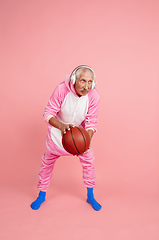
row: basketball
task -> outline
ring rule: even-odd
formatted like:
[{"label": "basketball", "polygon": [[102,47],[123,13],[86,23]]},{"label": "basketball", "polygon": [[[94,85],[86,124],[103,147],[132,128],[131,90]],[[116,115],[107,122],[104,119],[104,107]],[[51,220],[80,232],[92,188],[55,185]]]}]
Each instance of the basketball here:
[{"label": "basketball", "polygon": [[63,133],[62,142],[63,146],[66,151],[74,155],[79,155],[83,153],[89,148],[90,142],[90,137],[88,133],[84,128],[75,126],[76,127],[71,127],[64,135]]}]

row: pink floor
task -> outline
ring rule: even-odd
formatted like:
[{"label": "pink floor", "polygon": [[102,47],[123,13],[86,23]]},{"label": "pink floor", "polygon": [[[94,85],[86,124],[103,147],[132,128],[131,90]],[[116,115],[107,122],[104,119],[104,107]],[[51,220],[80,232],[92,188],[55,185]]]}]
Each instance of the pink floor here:
[{"label": "pink floor", "polygon": [[0,239],[5,240],[21,239],[26,240],[39,240],[43,239],[50,240],[54,239],[61,240],[65,239],[74,240],[81,240],[85,239],[90,240],[95,239],[106,240],[143,240],[159,240],[159,198],[133,196],[121,194],[107,194],[106,190],[102,192],[96,189],[95,193],[97,198],[103,206],[101,211],[97,212],[92,209],[90,205],[85,202],[85,188],[79,185],[77,190],[74,185],[70,190],[65,184],[61,186],[56,183],[53,189],[53,185],[50,188],[47,195],[47,200],[38,211],[33,211],[29,206],[32,200],[36,199],[36,194],[33,188],[27,185],[21,186],[1,186],[0,210],[1,220],[0,224],[1,228],[0,235]]}]

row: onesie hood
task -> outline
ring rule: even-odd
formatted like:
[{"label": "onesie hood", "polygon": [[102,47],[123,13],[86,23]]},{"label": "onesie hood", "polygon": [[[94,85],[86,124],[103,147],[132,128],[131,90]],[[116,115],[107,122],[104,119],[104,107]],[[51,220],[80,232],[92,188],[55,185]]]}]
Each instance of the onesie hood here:
[{"label": "onesie hood", "polygon": [[70,81],[70,75],[66,75],[65,78],[65,83],[68,89],[72,92],[77,96],[74,86]]}]

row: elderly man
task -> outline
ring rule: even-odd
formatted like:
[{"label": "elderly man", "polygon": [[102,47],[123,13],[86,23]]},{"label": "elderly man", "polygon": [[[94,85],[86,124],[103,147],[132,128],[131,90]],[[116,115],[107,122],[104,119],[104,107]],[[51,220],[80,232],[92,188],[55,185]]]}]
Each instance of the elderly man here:
[{"label": "elderly man", "polygon": [[[62,135],[69,131],[71,127],[76,126],[81,126],[87,130],[91,139],[97,127],[97,118],[99,103],[99,94],[95,88],[96,84],[95,73],[89,66],[81,65],[74,69],[71,75],[66,76],[65,81],[58,85],[54,91],[45,109],[44,114],[44,118],[47,123],[48,121],[48,133],[46,143],[46,150],[42,158],[42,164],[39,175],[39,182],[38,187],[40,191],[37,199],[31,204],[31,208],[35,210],[39,209],[41,205],[45,200],[46,192],[50,183],[53,169],[56,161],[60,156],[71,155],[62,147]],[[95,179],[94,160],[93,151],[91,145],[86,152],[79,156],[79,159],[82,165],[83,169],[83,178],[84,184],[87,188],[87,202],[91,204],[93,208],[97,211],[101,210],[101,205],[95,200],[93,192],[93,188],[95,187]]]}]

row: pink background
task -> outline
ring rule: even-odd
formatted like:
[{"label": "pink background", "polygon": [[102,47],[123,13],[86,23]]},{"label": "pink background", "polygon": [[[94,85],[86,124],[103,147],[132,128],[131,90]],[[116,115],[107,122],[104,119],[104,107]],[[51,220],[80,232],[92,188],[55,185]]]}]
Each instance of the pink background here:
[{"label": "pink background", "polygon": [[[0,98],[1,119],[0,120],[1,144],[0,159],[1,163],[0,172],[0,182],[1,188],[0,207],[1,225],[0,237],[5,240],[20,239],[54,239],[108,239],[112,240],[121,239],[146,239],[159,240],[159,234],[159,123],[159,4],[157,0],[120,1],[97,0],[78,1],[69,0],[47,1],[37,0],[6,0],[0,2],[0,25],[1,29],[0,50],[0,87],[1,91]],[[45,141],[47,129],[42,117],[45,105],[57,84],[64,80],[65,74],[70,74],[75,67],[82,64],[90,65],[94,70],[97,77],[97,87],[101,98],[98,122],[98,130],[92,142],[95,154],[96,180],[95,196],[103,207],[101,211],[97,213],[85,202],[86,191],[82,184],[81,165],[76,157],[63,157],[57,162],[47,197],[47,201],[39,211],[32,211],[29,206],[36,197],[38,192],[36,188],[41,161],[41,157],[45,149]]]}]

